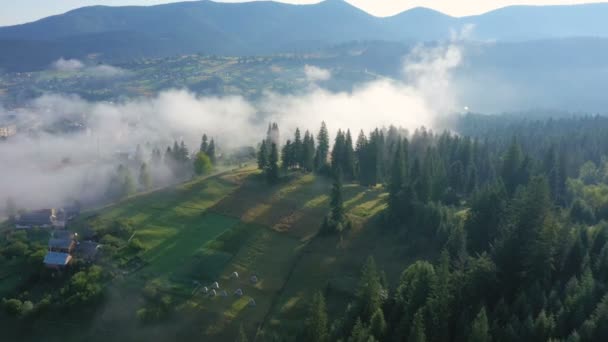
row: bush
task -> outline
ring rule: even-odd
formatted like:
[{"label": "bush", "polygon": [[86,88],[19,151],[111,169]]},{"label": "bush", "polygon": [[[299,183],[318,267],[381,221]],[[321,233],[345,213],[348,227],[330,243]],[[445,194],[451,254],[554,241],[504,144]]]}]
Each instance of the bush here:
[{"label": "bush", "polygon": [[194,162],[194,170],[197,175],[202,175],[207,174],[211,171],[212,167],[212,164],[210,159],[205,153],[201,152],[199,152],[196,156]]},{"label": "bush", "polygon": [[6,312],[10,315],[14,316],[18,316],[21,315],[23,304],[19,299],[12,298],[10,299],[3,299],[3,307]]}]

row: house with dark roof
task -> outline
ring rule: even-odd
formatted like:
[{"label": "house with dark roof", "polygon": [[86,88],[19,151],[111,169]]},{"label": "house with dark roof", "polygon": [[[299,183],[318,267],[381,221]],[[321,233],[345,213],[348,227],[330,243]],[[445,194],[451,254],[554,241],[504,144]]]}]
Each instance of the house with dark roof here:
[{"label": "house with dark roof", "polygon": [[49,241],[49,251],[67,253],[71,253],[74,249],[76,245],[75,241],[73,239],[65,238],[51,238]]},{"label": "house with dark roof", "polygon": [[66,239],[75,240],[76,236],[77,235],[73,232],[66,230],[55,230],[52,234],[52,238],[59,239]]},{"label": "house with dark roof", "polygon": [[72,257],[69,253],[55,252],[49,251],[46,255],[44,259],[44,263],[47,267],[56,269],[65,267],[72,261]]},{"label": "house with dark roof", "polygon": [[56,209],[42,209],[23,213],[17,218],[15,222],[15,227],[19,229],[24,229],[37,227],[42,228],[50,228],[54,226],[56,221]]},{"label": "house with dark roof", "polygon": [[76,246],[75,253],[76,257],[83,259],[87,261],[94,261],[97,256],[100,246],[97,242],[91,241],[85,241],[79,242]]}]

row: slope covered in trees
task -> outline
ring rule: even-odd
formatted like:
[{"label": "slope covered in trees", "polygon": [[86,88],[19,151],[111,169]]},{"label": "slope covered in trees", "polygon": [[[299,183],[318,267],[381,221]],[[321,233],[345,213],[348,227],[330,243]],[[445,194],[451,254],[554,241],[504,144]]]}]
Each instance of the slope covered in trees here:
[{"label": "slope covered in trees", "polygon": [[[608,120],[603,117],[580,117],[531,120],[519,117],[468,115],[458,119],[455,132],[437,133],[422,127],[412,132],[394,126],[356,133],[322,124],[317,132],[281,132],[278,124],[272,122],[258,147],[258,170],[233,171],[209,180],[196,179],[176,188],[130,199],[77,220],[79,230],[91,227],[107,247],[107,253],[98,266],[77,263],[73,271],[53,277],[52,272],[39,270],[34,262],[45,246],[25,233],[11,232],[0,240],[1,264],[23,269],[27,279],[20,287],[3,286],[2,319],[7,326],[20,327],[21,337],[38,336],[35,327],[65,308],[88,314],[82,318],[124,312],[111,335],[124,338],[141,333],[139,324],[158,329],[150,341],[174,334],[187,341],[213,337],[221,340],[300,341],[601,341],[608,339],[608,209]],[[194,289],[193,280],[206,284],[218,279],[223,286],[240,285],[246,295],[211,298]],[[137,178],[121,170],[122,178],[145,187],[147,167],[141,164]],[[211,160],[210,140],[203,137],[196,156]],[[109,325],[107,321],[78,336],[95,340],[95,335]],[[169,155],[188,155],[177,142]],[[196,159],[186,164],[189,176],[197,170]],[[54,280],[48,287],[40,286],[35,279]],[[236,280],[230,275],[236,270],[247,278]],[[260,281],[249,282],[251,273]],[[112,298],[131,298],[124,303]]]}]

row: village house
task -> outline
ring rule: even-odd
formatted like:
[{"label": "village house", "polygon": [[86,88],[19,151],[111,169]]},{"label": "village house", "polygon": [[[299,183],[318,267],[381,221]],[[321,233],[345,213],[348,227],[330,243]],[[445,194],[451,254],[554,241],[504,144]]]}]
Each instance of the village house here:
[{"label": "village house", "polygon": [[72,259],[71,255],[67,253],[57,252],[48,252],[44,259],[44,263],[47,267],[51,268],[56,269],[62,268],[66,266],[70,263]]},{"label": "village house", "polygon": [[76,242],[75,240],[76,234],[68,231],[55,231],[49,241],[49,248],[43,262],[47,267],[56,269],[64,267],[70,263],[72,259],[71,253],[76,248]]},{"label": "village house", "polygon": [[50,228],[63,229],[68,221],[79,215],[80,209],[76,204],[62,209],[43,209],[31,211],[21,214],[15,221],[15,228],[19,229],[40,228]]},{"label": "village house", "polygon": [[17,218],[15,222],[15,227],[18,229],[25,229],[37,227],[42,228],[51,228],[56,226],[57,218],[55,209],[42,209],[23,213]]},{"label": "village house", "polygon": [[97,242],[91,241],[85,241],[77,243],[76,248],[74,253],[77,258],[90,262],[95,260],[97,256],[100,246]]}]

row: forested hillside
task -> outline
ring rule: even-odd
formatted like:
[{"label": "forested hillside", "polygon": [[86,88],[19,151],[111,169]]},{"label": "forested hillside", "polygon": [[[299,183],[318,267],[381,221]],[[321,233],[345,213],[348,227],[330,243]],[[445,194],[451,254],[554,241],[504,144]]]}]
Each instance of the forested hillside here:
[{"label": "forested hillside", "polygon": [[[0,248],[2,269],[20,271],[3,273],[1,321],[10,338],[26,341],[52,336],[51,340],[104,340],[108,338],[159,341],[177,337],[181,340],[342,341],[602,341],[608,338],[608,159],[608,119],[600,116],[572,117],[552,114],[532,120],[523,115],[495,116],[468,114],[455,120],[453,131],[436,132],[422,127],[411,132],[394,126],[363,132],[340,130],[330,139],[330,128],[323,123],[318,132],[303,131],[283,132],[277,123],[270,123],[257,148],[257,164],[142,195],[114,194],[122,200],[110,206],[82,213],[68,228],[103,244],[99,258],[93,263],[78,259],[62,273],[44,268],[40,263],[48,236],[46,230],[15,231],[4,225]],[[211,162],[229,163],[204,136],[195,158],[190,160],[187,146],[175,143],[164,155],[156,148],[149,164],[168,163],[174,172],[201,175],[210,173]],[[65,329],[76,324],[83,329]]]},{"label": "forested hillside", "polygon": [[[406,267],[396,283],[387,283],[387,276],[371,255],[363,267],[355,296],[343,313],[327,318],[323,296],[332,301],[330,287],[312,298],[306,329],[302,332],[302,340],[385,341],[545,341],[549,340],[598,341],[608,339],[608,296],[606,291],[608,268],[608,162],[604,154],[608,150],[607,121],[604,117],[565,118],[534,121],[506,116],[490,117],[470,114],[459,121],[459,134],[436,133],[423,129],[410,133],[394,128],[372,131],[367,138],[362,131],[353,147],[350,132],[338,132],[332,152],[331,164],[315,168],[334,177],[330,211],[320,233],[343,234],[351,227],[348,216],[343,214],[340,191],[342,179],[368,186],[386,184],[388,206],[377,226],[385,234],[394,236],[406,247],[428,240],[441,255],[437,259],[419,260]],[[301,159],[291,166],[310,168],[306,133],[303,144],[297,131],[295,138],[283,147],[283,160]],[[273,179],[271,161],[265,172]],[[317,155],[326,153],[321,143]],[[323,127],[318,139],[325,141]]]}]

